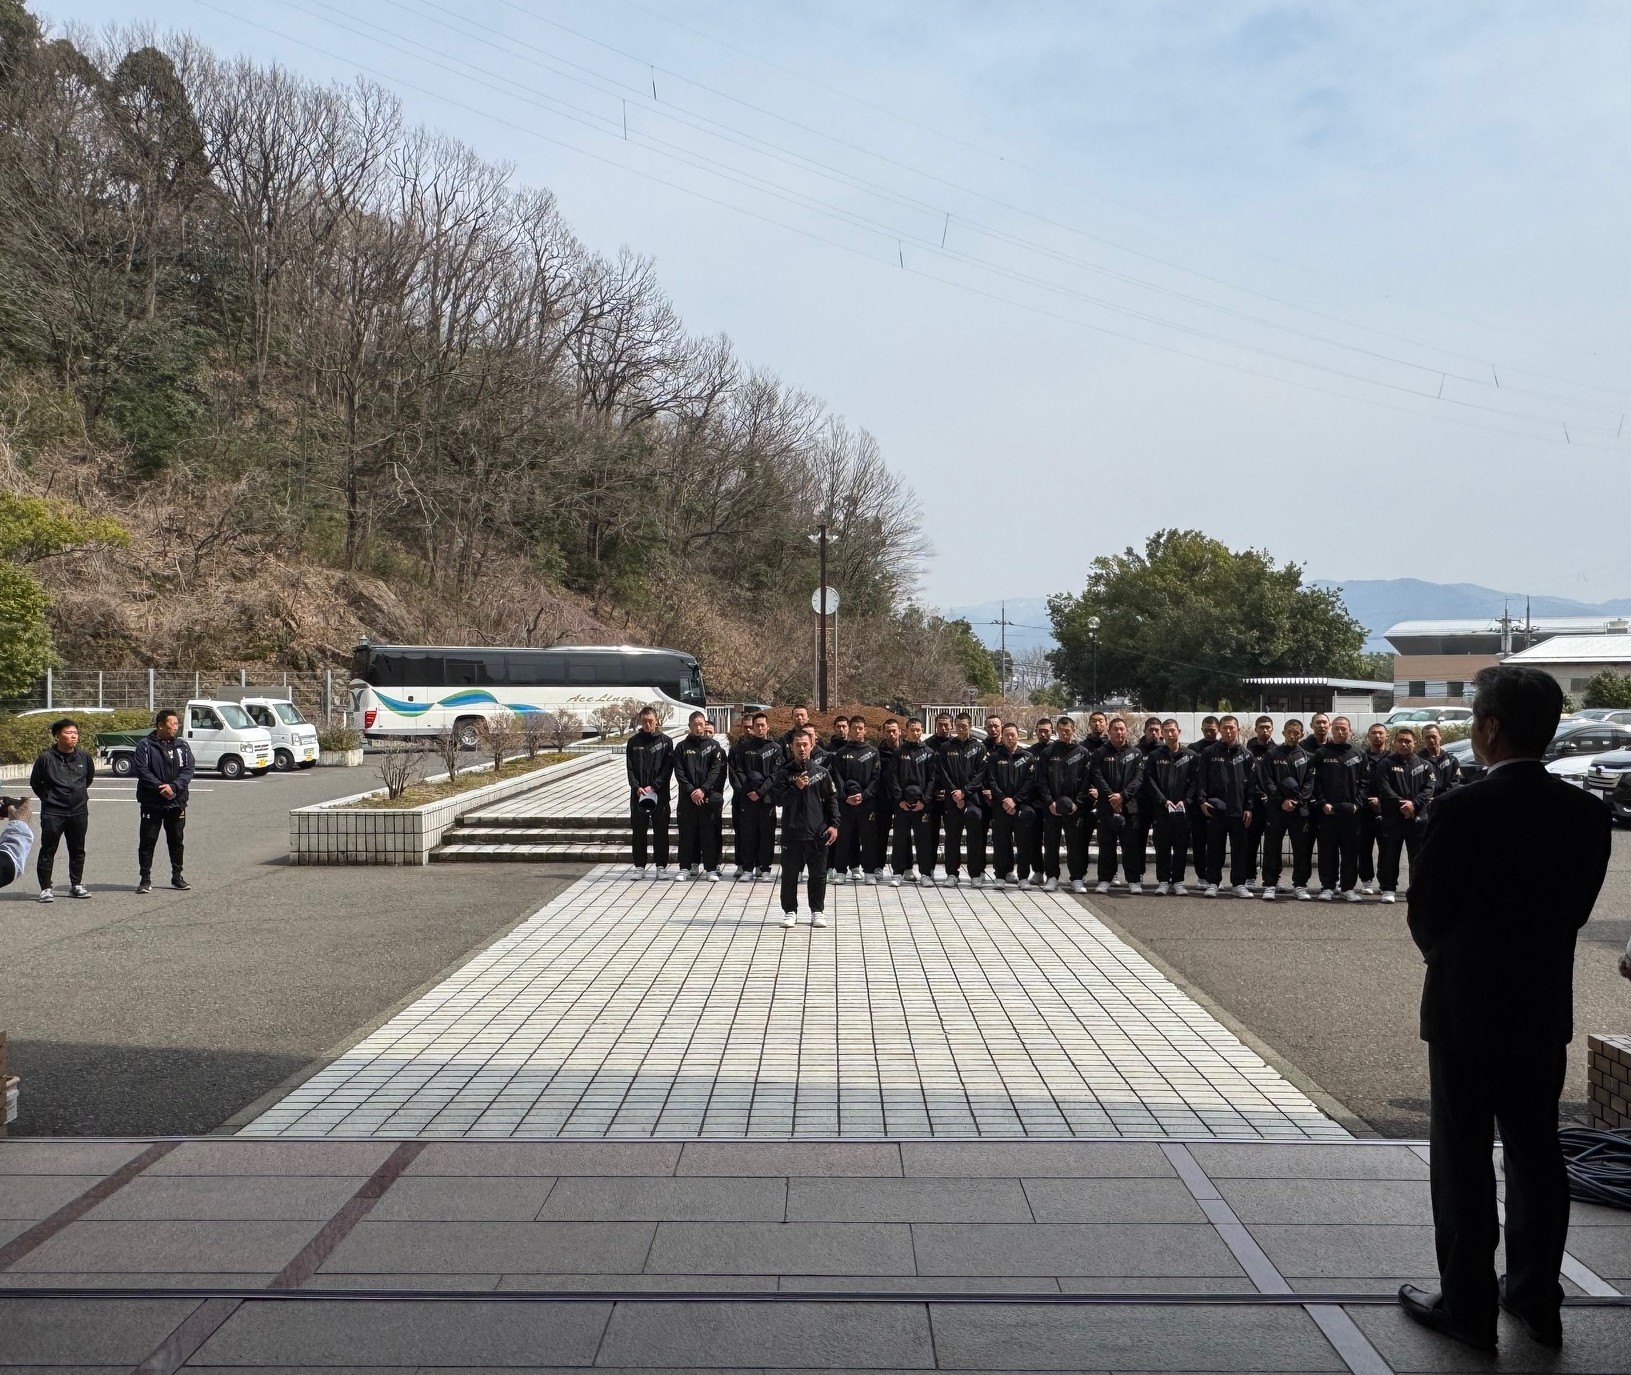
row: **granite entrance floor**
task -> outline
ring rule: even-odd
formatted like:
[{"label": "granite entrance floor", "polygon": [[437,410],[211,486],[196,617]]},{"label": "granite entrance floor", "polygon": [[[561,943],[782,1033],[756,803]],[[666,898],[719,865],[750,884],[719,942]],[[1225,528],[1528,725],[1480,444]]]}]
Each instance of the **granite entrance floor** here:
[{"label": "granite entrance floor", "polygon": [[1349,1133],[1070,896],[1034,891],[837,885],[828,891],[829,928],[782,930],[777,889],[770,883],[655,882],[607,864],[596,870],[242,1129],[248,1137],[684,1138],[1141,1137],[1345,1140]]},{"label": "granite entrance floor", "polygon": [[257,1141],[226,1137],[142,1142],[43,1140],[0,1142],[0,1368],[167,1372],[183,1369],[488,1369],[1286,1371],[1631,1371],[1631,1214],[1575,1205],[1566,1273],[1565,1353],[1543,1352],[1503,1319],[1499,1362],[1484,1362],[1408,1325],[1389,1298],[1400,1281],[1431,1282],[1433,1256],[1425,1166],[1419,1147],[1378,1141],[1323,1144],[1133,1141],[687,1142]]}]

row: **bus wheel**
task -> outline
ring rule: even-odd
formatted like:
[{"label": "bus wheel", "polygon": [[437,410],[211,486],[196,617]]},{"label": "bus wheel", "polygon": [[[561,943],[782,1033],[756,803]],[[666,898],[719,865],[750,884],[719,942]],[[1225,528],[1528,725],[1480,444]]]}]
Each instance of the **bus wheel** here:
[{"label": "bus wheel", "polygon": [[459,739],[461,749],[472,750],[477,748],[479,741],[478,731],[483,718],[467,717],[458,719],[455,726]]}]

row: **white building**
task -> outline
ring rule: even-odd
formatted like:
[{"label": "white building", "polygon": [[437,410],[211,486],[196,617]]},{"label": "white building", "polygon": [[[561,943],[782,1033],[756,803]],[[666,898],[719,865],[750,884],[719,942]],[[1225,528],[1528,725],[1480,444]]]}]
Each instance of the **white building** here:
[{"label": "white building", "polygon": [[1631,674],[1631,629],[1620,629],[1606,634],[1560,635],[1508,656],[1504,663],[1544,669],[1557,679],[1565,692],[1578,699],[1594,676],[1606,670],[1625,675]]}]

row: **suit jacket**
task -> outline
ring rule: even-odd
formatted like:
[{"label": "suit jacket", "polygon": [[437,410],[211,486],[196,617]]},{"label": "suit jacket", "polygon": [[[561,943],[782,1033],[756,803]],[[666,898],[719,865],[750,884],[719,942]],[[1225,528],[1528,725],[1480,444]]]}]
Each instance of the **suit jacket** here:
[{"label": "suit jacket", "polygon": [[1422,1039],[1457,1050],[1497,1043],[1536,1045],[1567,1043],[1573,1036],[1572,981],[1576,933],[1589,917],[1606,872],[1612,845],[1610,811],[1596,798],[1547,773],[1538,761],[1515,761],[1436,800],[1411,869],[1408,928],[1428,963],[1419,1028]]}]

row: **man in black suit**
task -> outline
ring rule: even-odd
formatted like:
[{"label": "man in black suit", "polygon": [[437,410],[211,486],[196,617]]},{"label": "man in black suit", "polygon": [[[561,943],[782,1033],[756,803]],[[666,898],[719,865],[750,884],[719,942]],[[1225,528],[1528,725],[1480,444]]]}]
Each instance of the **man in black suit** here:
[{"label": "man in black suit", "polygon": [[[1405,1285],[1399,1301],[1415,1320],[1486,1352],[1495,1348],[1498,1302],[1543,1345],[1562,1345],[1560,1271],[1569,1220],[1568,1182],[1558,1139],[1558,1105],[1572,1033],[1572,978],[1576,932],[1588,919],[1606,872],[1611,846],[1610,813],[1597,799],[1547,773],[1540,760],[1561,716],[1562,691],[1550,674],[1507,665],[1482,669],[1476,676],[1472,744],[1488,774],[1434,802],[1409,890],[1409,930],[1427,962],[1420,1031],[1429,1046],[1431,1191],[1442,1293],[1436,1296]],[[1499,1124],[1505,1170],[1507,1272],[1498,1285],[1492,1265],[1499,1235],[1492,1154],[1494,1125]]]}]

